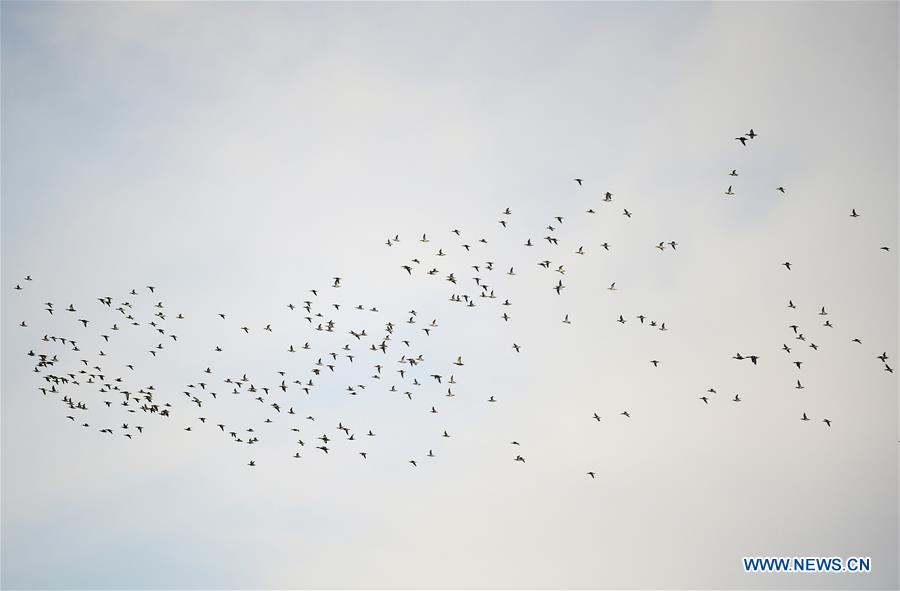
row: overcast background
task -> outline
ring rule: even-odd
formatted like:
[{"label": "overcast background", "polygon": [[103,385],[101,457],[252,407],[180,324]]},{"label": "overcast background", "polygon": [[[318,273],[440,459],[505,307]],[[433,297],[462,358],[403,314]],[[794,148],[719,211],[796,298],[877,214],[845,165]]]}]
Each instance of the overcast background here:
[{"label": "overcast background", "polygon": [[[898,9],[896,3],[390,3],[2,3],[2,587],[7,588],[563,587],[583,588],[898,588],[898,381],[875,356],[898,358]],[[379,306],[377,320],[358,321],[348,309],[342,329],[404,321],[410,308],[441,326],[418,346],[439,373],[457,375],[456,399],[443,398],[441,389],[411,401],[373,386],[355,399],[340,392],[373,371],[358,363],[330,394],[284,398],[319,419],[297,461],[290,436],[265,436],[252,452],[202,427],[181,391],[215,362],[215,381],[245,372],[274,387],[277,369],[306,373],[283,349],[311,338],[285,305],[305,300],[318,287],[324,304]],[[120,376],[130,361],[138,385],[154,384],[178,409],[139,438],[109,437],[69,422],[57,396],[41,396],[28,349],[46,350],[45,333],[76,336],[85,354]],[[119,317],[95,298],[132,299],[146,316],[157,299],[187,317],[167,353],[152,361],[146,351],[160,339],[146,332],[127,332],[104,345],[98,334]],[[744,574],[741,556],[871,556],[871,574]],[[488,260],[519,275],[486,277],[514,306],[481,300],[473,310],[451,303],[444,273],[456,270],[460,292],[477,293],[469,266]],[[345,446],[326,458],[309,444],[340,420],[359,431],[376,430],[365,462]],[[251,399],[222,399],[214,412],[230,425],[264,418]],[[92,404],[83,420],[116,428],[124,413],[102,407],[97,389],[83,386],[77,394]],[[535,266],[544,257],[569,268],[562,296],[550,290],[561,276]],[[60,309],[73,302],[93,325],[84,330],[72,315],[42,311],[47,300]],[[415,256],[442,272],[434,278],[400,269]],[[564,216],[558,249],[540,240],[556,215]],[[449,230],[489,241],[467,255]],[[636,314],[667,322],[666,333],[639,326]],[[752,127],[760,134],[745,148],[732,139]],[[730,359],[737,352],[760,355],[759,366]],[[514,211],[506,231],[497,222],[506,206]],[[652,248],[661,240],[679,242],[677,252]],[[800,324],[808,342],[795,341],[789,324]],[[709,387],[719,391],[706,406],[698,398]],[[835,328],[822,328],[824,305]],[[66,354],[72,372],[82,354]],[[397,349],[384,362],[393,373]]]}]

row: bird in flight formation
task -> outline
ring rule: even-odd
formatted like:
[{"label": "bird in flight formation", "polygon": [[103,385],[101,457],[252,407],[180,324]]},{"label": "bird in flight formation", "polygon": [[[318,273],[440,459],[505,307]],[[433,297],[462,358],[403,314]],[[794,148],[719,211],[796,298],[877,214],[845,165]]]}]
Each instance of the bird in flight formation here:
[{"label": "bird in flight formation", "polygon": [[[179,337],[198,316],[181,311],[155,286],[121,291],[121,296],[101,294],[90,302],[58,307],[44,296],[36,299],[59,329],[36,337],[35,346],[27,351],[40,395],[57,400],[64,407],[60,414],[67,425],[130,441],[164,429],[162,423],[177,423],[185,437],[215,437],[228,446],[258,445],[279,433],[291,439],[290,459],[308,461],[304,440],[322,443],[312,455],[326,461],[341,454],[362,461],[383,453],[374,432],[386,429],[372,424],[350,426],[348,418],[312,415],[313,398],[340,395],[354,398],[379,396],[413,406],[430,435],[412,455],[394,459],[421,470],[439,461],[452,443],[450,413],[440,412],[468,394],[461,387],[466,350],[444,359],[425,358],[424,342],[453,336],[418,302],[403,315],[381,314],[377,303],[340,302],[330,296],[347,292],[343,276],[332,276],[329,290],[310,289],[300,298],[286,298],[268,323],[233,320],[245,314],[239,310],[198,314],[215,320],[229,338],[249,348],[274,346],[282,353],[271,360],[284,369],[262,374],[249,365],[237,370],[216,360],[225,350],[218,342],[201,343],[192,377],[178,388],[159,386],[145,376],[165,373],[163,364],[185,354],[187,343]],[[595,193],[587,179],[577,176],[573,202],[547,215],[541,227],[527,227],[508,206],[500,210],[501,222],[489,235],[471,234],[461,227],[421,233],[421,238],[406,241],[396,232],[384,242],[392,254],[404,257],[394,269],[403,282],[429,281],[445,289],[448,301],[508,332],[507,359],[529,359],[526,335],[532,318],[514,306],[530,285],[543,283],[544,308],[571,331],[577,331],[565,306],[593,278],[608,286],[595,306],[598,321],[622,331],[645,330],[648,339],[669,339],[666,323],[640,310],[626,310],[633,281],[622,281],[621,290],[602,262],[608,256],[628,256],[611,248],[612,223],[619,234],[642,224],[640,200],[619,195],[625,207],[621,216],[606,208],[615,195],[607,189]],[[830,332],[838,333],[843,322],[806,325],[803,314],[828,315],[827,310],[798,306],[789,292],[784,294],[792,317],[785,338],[805,342],[807,334],[824,346],[840,346]],[[809,345],[772,344],[800,372],[810,372],[803,359],[791,358],[797,346],[813,357],[820,347],[810,340]],[[762,352],[732,356],[758,372],[784,362]],[[113,363],[109,356],[124,342],[143,346],[144,356]],[[676,258],[681,251],[675,239],[647,244]],[[40,284],[28,275],[12,289],[24,298]],[[647,370],[666,374],[667,364],[649,353],[642,363]],[[719,401],[715,387],[698,396],[709,413]],[[258,408],[253,421],[228,410],[237,403]],[[504,406],[494,394],[473,397],[494,410]],[[258,454],[241,459],[250,468],[270,463]],[[734,139],[745,147],[759,135],[752,129]],[[887,373],[894,373],[886,351],[876,356]],[[585,410],[602,430],[607,426],[597,411]],[[336,427],[313,430],[317,417]],[[863,339],[846,336],[844,346],[862,345]],[[805,389],[800,380],[792,377],[791,391]],[[617,414],[631,425],[631,412],[625,409]],[[18,327],[34,331],[28,319],[20,319]],[[519,452],[511,460],[525,465],[527,459]],[[592,468],[585,473],[594,481],[600,472]],[[358,367],[367,368],[368,377],[360,379]],[[615,416],[618,409],[607,408],[603,415]],[[832,428],[831,417],[819,421]],[[724,194],[735,195],[733,183]],[[804,410],[801,421],[813,420]],[[791,261],[780,263],[791,272]],[[730,401],[745,401],[738,393]],[[738,177],[737,167],[728,176]],[[859,218],[856,208],[849,217]]]}]

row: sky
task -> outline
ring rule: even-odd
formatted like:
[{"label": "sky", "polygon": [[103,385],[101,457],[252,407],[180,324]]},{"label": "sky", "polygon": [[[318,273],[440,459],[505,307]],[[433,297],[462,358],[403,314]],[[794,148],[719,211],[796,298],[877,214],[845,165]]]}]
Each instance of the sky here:
[{"label": "sky", "polygon": [[[0,392],[0,586],[7,588],[496,588],[889,589],[898,587],[898,381],[877,356],[896,366],[898,351],[898,5],[894,3],[2,3],[0,127],[2,374]],[[66,391],[90,407],[71,422],[59,392],[42,395],[43,373],[98,366],[134,390],[150,385],[173,406],[170,419],[129,414],[85,379]],[[871,556],[870,574],[748,574],[741,565],[742,556]],[[244,375],[298,415],[289,418],[221,380]],[[423,355],[422,387],[397,376],[398,356],[405,350]],[[358,358],[312,377],[313,362],[347,343]],[[304,299],[339,324],[336,333],[320,333],[302,318]],[[499,299],[477,298],[475,308],[450,301],[450,294],[478,294],[475,275],[495,289]],[[233,442],[212,423],[257,429],[254,447]],[[201,394],[208,423],[183,391],[205,379],[220,397]],[[281,393],[278,372],[318,383],[308,396],[296,385]],[[60,365],[38,374],[29,352],[59,354]],[[370,353],[390,320],[398,329],[387,354]],[[147,323],[161,309],[178,342],[156,334]],[[81,352],[40,339],[46,334],[76,339]],[[115,308],[127,300],[141,326],[130,326]],[[314,448],[323,433],[336,440],[327,456]],[[147,426],[130,440],[118,423]],[[638,315],[667,324],[664,332],[640,323]],[[759,134],[744,146],[734,139],[752,128]],[[341,438],[338,422],[354,430],[355,443]],[[737,353],[759,355],[758,364],[731,359]],[[286,353],[309,340],[315,352]],[[370,379],[379,361],[390,378]],[[347,334],[366,328],[368,341]]]}]

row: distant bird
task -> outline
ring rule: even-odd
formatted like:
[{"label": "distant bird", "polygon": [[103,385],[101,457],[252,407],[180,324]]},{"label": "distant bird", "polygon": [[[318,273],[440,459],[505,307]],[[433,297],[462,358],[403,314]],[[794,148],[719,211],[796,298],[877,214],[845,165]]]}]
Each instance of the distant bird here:
[{"label": "distant bird", "polygon": [[781,264],[784,266],[788,269],[786,270],[791,270],[791,263],[789,262],[785,262]]},{"label": "distant bird", "polygon": [[585,474],[589,475],[592,479],[595,479],[595,473],[592,471],[590,471]]},{"label": "distant bird", "polygon": [[850,217],[859,217],[859,215],[854,208],[851,211]]},{"label": "distant bird", "polygon": [[583,180],[584,179],[579,178],[575,178],[574,181],[578,183],[579,186],[582,186]]},{"label": "distant bird", "polygon": [[784,194],[785,192],[785,190],[783,186],[780,186],[775,189],[778,191],[779,191]]}]

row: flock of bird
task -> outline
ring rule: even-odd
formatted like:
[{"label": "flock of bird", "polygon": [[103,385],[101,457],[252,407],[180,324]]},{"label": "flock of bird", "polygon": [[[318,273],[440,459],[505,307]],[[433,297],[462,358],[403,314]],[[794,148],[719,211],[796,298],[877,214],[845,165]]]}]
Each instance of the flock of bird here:
[{"label": "flock of bird", "polygon": [[[177,310],[150,285],[114,296],[101,294],[92,302],[57,304],[45,301],[40,311],[61,324],[58,334],[40,334],[27,354],[38,382],[36,392],[62,404],[61,418],[85,429],[130,440],[153,432],[158,421],[178,421],[185,432],[204,430],[234,445],[255,445],[274,428],[286,429],[296,442],[291,458],[302,459],[308,451],[318,454],[350,453],[365,461],[379,427],[373,424],[352,427],[340,416],[324,419],[302,411],[308,397],[342,393],[352,397],[374,390],[412,402],[424,413],[439,415],[440,400],[452,401],[461,387],[465,364],[462,353],[447,359],[429,359],[421,352],[423,339],[440,338],[445,329],[437,319],[418,313],[413,305],[402,318],[387,318],[374,303],[349,305],[339,300],[343,278],[333,276],[328,287],[310,289],[304,299],[284,302],[284,321],[255,326],[233,320],[230,312],[206,312],[227,331],[244,336],[278,334],[283,342],[283,369],[267,375],[214,369],[224,343],[207,343],[205,362],[197,365],[194,377],[177,394],[134,379],[137,366],[146,371],[179,346],[183,326],[193,320]],[[461,228],[450,228],[439,238],[426,234],[408,240],[395,233],[384,242],[388,248],[414,243],[414,257],[398,261],[397,272],[408,281],[441,281],[446,287],[446,299],[463,308],[484,310],[498,322],[498,332],[514,318],[520,289],[515,278],[524,273],[538,278],[561,308],[555,312],[563,325],[573,324],[565,303],[570,273],[592,273],[595,269],[580,262],[595,256],[612,256],[616,245],[597,241],[596,250],[563,231],[570,218],[549,215],[543,228],[525,228],[524,240],[514,232],[516,213],[507,207],[498,213],[496,236],[471,236]],[[795,358],[800,350],[817,351],[818,347],[798,321],[786,326],[781,351],[797,371],[794,388],[802,390],[803,360]],[[254,404],[266,415],[261,421],[236,424],[214,417],[228,415],[223,406],[235,399]],[[143,356],[117,366],[108,361],[109,351],[124,339],[145,343]],[[644,330],[669,331],[666,321],[643,314],[610,316],[610,325],[632,323]],[[597,203],[578,215],[597,216],[602,207],[616,212],[614,193],[604,190],[597,194]],[[97,406],[120,412],[117,421],[97,424],[90,413]],[[767,358],[755,351],[734,353],[733,360],[758,367]],[[423,444],[420,456],[402,459],[412,467],[436,457],[434,445]],[[668,237],[647,247],[676,254],[680,243]],[[816,420],[829,429],[835,421],[808,410],[796,419],[805,422]],[[710,405],[719,397],[715,387],[699,392],[697,404]],[[823,329],[837,330],[824,305],[817,312]],[[451,439],[450,427],[437,424],[431,431],[435,440]],[[510,461],[526,464],[520,442],[513,440]],[[885,372],[893,372],[886,350],[872,355]],[[36,283],[29,274],[13,290],[28,295]],[[734,139],[746,147],[757,140],[758,134],[752,129]],[[349,381],[350,368],[368,367],[368,378]],[[501,253],[492,247],[499,242],[518,254],[507,261]],[[605,418],[594,409],[585,409],[584,420],[600,422]],[[511,338],[507,349],[517,354],[528,344]],[[622,206],[620,223],[630,223],[635,213]],[[573,178],[580,191],[593,191],[585,178]],[[630,420],[629,409],[609,411],[620,420]],[[482,396],[484,404],[497,404],[500,400],[494,394]],[[258,460],[248,449],[247,467],[257,466]],[[654,358],[645,360],[654,369],[666,361]],[[854,346],[864,346],[861,337],[846,338]],[[736,196],[734,180],[724,195]],[[785,307],[798,309],[788,293]],[[592,468],[585,475],[594,480],[599,470]],[[30,322],[23,318],[18,325],[27,330]],[[615,280],[605,289],[618,291]],[[784,186],[773,189],[787,197]],[[727,176],[740,177],[736,167]],[[791,272],[791,261],[780,263]],[[740,393],[729,400],[740,404]],[[850,218],[862,217],[852,208]]]}]

